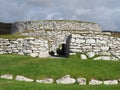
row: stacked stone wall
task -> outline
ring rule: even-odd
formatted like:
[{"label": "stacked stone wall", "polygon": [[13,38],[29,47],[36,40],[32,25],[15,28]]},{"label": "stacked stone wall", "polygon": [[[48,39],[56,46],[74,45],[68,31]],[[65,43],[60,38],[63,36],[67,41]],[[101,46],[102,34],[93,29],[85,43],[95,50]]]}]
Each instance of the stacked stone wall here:
[{"label": "stacked stone wall", "polygon": [[22,32],[28,30],[87,30],[91,31],[89,30],[96,31],[101,31],[101,26],[98,24],[90,22],[77,21],[67,20],[42,20],[44,21],[40,20],[42,21],[26,21],[16,22],[13,24],[11,33],[20,32]]},{"label": "stacked stone wall", "polygon": [[16,54],[25,55],[29,55],[33,57],[47,57],[50,55],[48,54],[49,50],[48,41],[46,40],[41,39],[39,38],[40,39],[30,38],[26,38],[22,39],[24,38],[12,39],[4,39],[0,38],[0,54]]},{"label": "stacked stone wall", "polygon": [[73,34],[71,35],[70,50],[72,52],[76,52],[85,53],[92,52],[96,54],[94,55],[101,55],[106,56],[104,55],[111,56],[115,56],[109,59],[112,59],[110,60],[116,59],[114,58],[120,59],[120,37],[114,37],[110,35],[105,35],[101,33],[102,34],[94,34],[88,33],[90,34]]}]

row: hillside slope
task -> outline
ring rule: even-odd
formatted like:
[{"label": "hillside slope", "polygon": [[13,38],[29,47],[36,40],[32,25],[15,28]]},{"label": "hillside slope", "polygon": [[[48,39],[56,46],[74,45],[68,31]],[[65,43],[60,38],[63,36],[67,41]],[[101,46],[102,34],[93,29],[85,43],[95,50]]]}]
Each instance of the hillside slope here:
[{"label": "hillside slope", "polygon": [[9,34],[10,34],[11,29],[12,25],[12,23],[4,23],[0,22],[0,35]]}]

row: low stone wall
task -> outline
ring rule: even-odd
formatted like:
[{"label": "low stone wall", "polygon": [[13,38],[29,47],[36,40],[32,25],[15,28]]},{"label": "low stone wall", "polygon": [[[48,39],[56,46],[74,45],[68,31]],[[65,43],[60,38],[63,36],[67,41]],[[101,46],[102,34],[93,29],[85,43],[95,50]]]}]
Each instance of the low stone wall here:
[{"label": "low stone wall", "polygon": [[26,30],[47,30],[45,29],[52,30],[88,30],[97,31],[101,31],[101,26],[98,24],[91,22],[76,21],[72,20],[43,20],[43,21],[41,20],[39,21],[22,21],[16,22],[13,24],[11,33],[20,32],[22,32]]},{"label": "low stone wall", "polygon": [[25,55],[29,55],[33,57],[45,57],[49,56],[48,52],[49,54],[49,50],[48,41],[46,40],[44,40],[40,38],[36,39],[31,37],[32,38],[26,38],[22,39],[24,38],[12,39],[4,39],[0,38],[0,54],[16,54]]},{"label": "low stone wall", "polygon": [[[70,50],[71,52],[75,52],[86,53],[91,52],[91,54],[95,54],[94,53],[96,54],[92,56],[99,55],[101,55],[106,56],[104,55],[111,56],[115,56],[109,59],[112,59],[110,60],[115,59],[119,59],[120,61],[120,37],[115,37],[111,36],[111,33],[106,33],[107,35],[100,33],[102,34],[90,34],[92,33],[87,34],[83,33],[85,34],[80,33],[82,34],[72,34],[71,37]],[[89,55],[88,56],[89,58]]]},{"label": "low stone wall", "polygon": [[[87,85],[104,85],[102,84],[107,85],[118,85],[120,83],[120,79],[111,80],[113,79],[103,81],[101,80],[95,79],[91,79],[89,82],[86,78],[82,77],[81,79],[81,77],[76,79],[71,77],[70,75],[66,75],[62,77],[61,78],[56,80],[56,83],[55,80],[51,78],[47,78],[40,80],[35,80],[21,75],[17,75],[15,79],[17,81],[32,82],[40,83],[41,84],[54,84],[52,83],[61,84],[74,84],[85,85],[89,84]],[[10,79],[8,80],[14,79],[13,76],[14,75],[8,74],[3,74],[5,75],[1,75],[0,78],[3,79]]]}]

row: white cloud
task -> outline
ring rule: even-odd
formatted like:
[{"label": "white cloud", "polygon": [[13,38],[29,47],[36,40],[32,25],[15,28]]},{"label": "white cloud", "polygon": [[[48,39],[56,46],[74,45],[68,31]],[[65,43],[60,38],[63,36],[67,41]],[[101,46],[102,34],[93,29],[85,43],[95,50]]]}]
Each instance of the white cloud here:
[{"label": "white cloud", "polygon": [[32,20],[57,19],[72,19],[88,21],[93,21],[101,24],[104,28],[105,29],[110,29],[114,30],[115,29],[119,31],[120,31],[120,18],[119,20],[120,12],[120,1],[118,0],[0,0],[0,13],[1,13],[0,17],[0,21],[9,22],[13,22],[19,20]]}]

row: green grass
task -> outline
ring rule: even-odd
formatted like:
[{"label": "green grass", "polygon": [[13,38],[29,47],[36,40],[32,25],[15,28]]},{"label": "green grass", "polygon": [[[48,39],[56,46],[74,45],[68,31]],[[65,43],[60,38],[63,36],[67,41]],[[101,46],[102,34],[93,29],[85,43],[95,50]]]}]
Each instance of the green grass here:
[{"label": "green grass", "polygon": [[[69,58],[33,58],[28,56],[10,55],[0,55],[0,75],[5,74],[10,74],[14,75],[14,79],[16,75],[21,75],[25,76],[29,78],[36,79],[40,79],[48,77],[52,78],[55,80],[67,74],[71,74],[70,75],[75,78],[82,77],[88,78],[86,79],[89,80],[92,78],[104,80],[109,79],[119,79],[120,77],[120,62],[118,61],[102,61],[84,60],[79,60],[81,59],[77,56],[72,56]],[[104,85],[96,85],[94,86],[90,85],[86,85],[84,86],[76,84],[70,85],[64,85],[50,84],[52,85],[41,84],[33,82],[29,83],[25,82],[21,82],[13,80],[10,80],[0,79],[0,90],[120,90],[120,84],[116,85],[108,85],[110,86]]]},{"label": "green grass", "polygon": [[23,38],[27,38],[27,36],[25,36],[17,34],[10,34],[6,35],[0,35],[0,38],[7,39],[12,39]]},{"label": "green grass", "polygon": [[33,83],[21,82],[10,80],[8,80],[0,79],[0,90],[120,90],[120,84],[118,85],[94,85],[96,86],[88,85],[82,85],[84,86],[75,84],[71,85],[64,85],[50,84],[51,85],[46,84],[42,84],[31,82]]},{"label": "green grass", "polygon": [[84,60],[80,60],[80,58],[76,56],[73,56],[69,58],[57,58],[59,59],[52,58],[48,58],[44,59],[40,58],[32,58],[28,56],[10,55],[0,55],[0,74],[4,74],[9,73],[15,75],[22,75],[35,79],[39,79],[47,77],[50,77],[56,79],[67,74],[69,74],[73,77],[75,78],[80,77],[84,77],[88,79],[88,80],[92,78],[104,80],[107,79],[119,79],[120,77],[120,62],[118,61],[102,61]]}]

